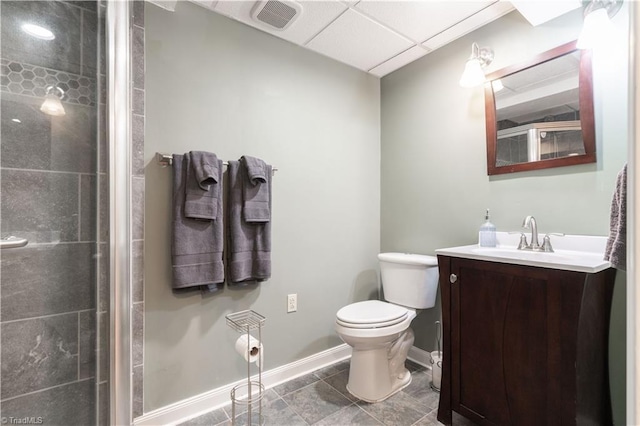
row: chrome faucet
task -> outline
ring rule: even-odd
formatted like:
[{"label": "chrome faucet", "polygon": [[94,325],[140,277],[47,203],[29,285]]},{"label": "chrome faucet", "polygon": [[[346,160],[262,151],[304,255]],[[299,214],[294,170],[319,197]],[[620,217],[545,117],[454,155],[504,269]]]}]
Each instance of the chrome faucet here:
[{"label": "chrome faucet", "polygon": [[542,248],[539,244],[538,237],[537,224],[535,218],[530,215],[525,218],[523,222],[522,227],[527,229],[531,228],[531,243],[523,249],[534,250],[539,250]]}]

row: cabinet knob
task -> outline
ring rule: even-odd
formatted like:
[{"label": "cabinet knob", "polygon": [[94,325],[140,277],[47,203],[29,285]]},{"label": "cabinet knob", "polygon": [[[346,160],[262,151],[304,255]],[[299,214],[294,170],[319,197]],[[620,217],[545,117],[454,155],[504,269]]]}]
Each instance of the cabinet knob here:
[{"label": "cabinet knob", "polygon": [[451,274],[449,278],[450,278],[450,283],[454,283],[456,282],[458,277],[456,276],[458,275],[452,274]]}]

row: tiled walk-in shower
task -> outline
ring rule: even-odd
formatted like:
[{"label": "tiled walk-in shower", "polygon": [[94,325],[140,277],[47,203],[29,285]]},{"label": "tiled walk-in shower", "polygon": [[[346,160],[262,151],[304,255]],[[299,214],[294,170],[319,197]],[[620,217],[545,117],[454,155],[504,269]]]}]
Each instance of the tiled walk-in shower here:
[{"label": "tiled walk-in shower", "polygon": [[[52,1],[2,1],[0,5],[1,25],[1,64],[0,93],[1,105],[0,152],[1,238],[15,236],[29,240],[26,247],[3,249],[0,256],[1,384],[0,416],[8,421],[29,417],[42,424],[86,425],[108,423],[108,312],[107,271],[108,211],[107,158],[104,146],[105,107],[104,30],[104,8],[93,1],[72,2]],[[53,91],[64,95],[61,100],[65,115],[50,115],[41,110],[46,94]]]}]

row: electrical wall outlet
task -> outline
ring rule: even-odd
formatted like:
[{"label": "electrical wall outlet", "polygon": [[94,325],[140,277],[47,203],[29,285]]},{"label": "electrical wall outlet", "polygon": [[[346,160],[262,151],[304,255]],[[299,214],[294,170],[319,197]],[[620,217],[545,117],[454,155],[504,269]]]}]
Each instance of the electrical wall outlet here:
[{"label": "electrical wall outlet", "polygon": [[297,294],[289,294],[287,297],[287,313],[296,312],[297,310]]}]

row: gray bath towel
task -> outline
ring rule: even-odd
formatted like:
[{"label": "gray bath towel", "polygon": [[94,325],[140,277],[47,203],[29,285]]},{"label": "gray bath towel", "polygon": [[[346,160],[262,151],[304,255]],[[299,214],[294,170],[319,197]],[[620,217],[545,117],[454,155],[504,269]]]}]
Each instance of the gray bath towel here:
[{"label": "gray bath towel", "polygon": [[605,250],[605,260],[610,261],[613,267],[622,270],[626,270],[626,184],[627,164],[623,168],[619,173],[617,177],[615,190],[612,199],[610,217],[610,231]]},{"label": "gray bath towel", "polygon": [[[184,210],[186,192],[187,170],[187,156],[173,154],[173,212],[172,235],[172,255],[173,289],[181,289],[199,286],[203,290],[214,291],[218,289],[218,284],[222,285],[224,281],[223,246],[223,233],[222,214],[218,214],[216,220],[198,220],[185,217]],[[222,213],[222,190],[220,190],[216,199],[217,211]],[[222,186],[222,164],[218,159],[218,170],[217,185]]]},{"label": "gray bath towel", "polygon": [[[271,222],[253,223],[247,222],[243,216],[243,187],[245,179],[248,179],[246,169],[242,167],[239,161],[229,161],[228,171],[229,187],[229,244],[230,260],[228,274],[232,283],[238,283],[248,281],[263,281],[268,279],[271,274]],[[271,166],[266,165],[266,177],[269,193],[271,193]]]},{"label": "gray bath towel", "polygon": [[247,179],[244,180],[243,191],[243,216],[246,221],[250,223],[261,222],[268,222],[270,219],[270,186],[268,181],[271,179],[270,172],[271,169],[267,170],[268,166],[263,160],[249,156],[243,156],[240,160],[242,168],[246,169],[246,173]]},{"label": "gray bath towel", "polygon": [[222,192],[220,179],[222,167],[222,162],[218,160],[215,154],[202,151],[192,151],[184,155],[186,174],[186,196],[184,210],[186,218],[197,219],[215,220],[218,212],[218,195]]}]

